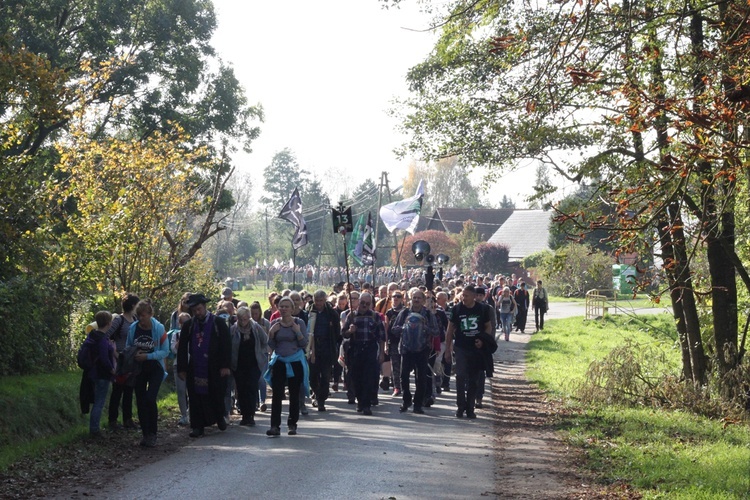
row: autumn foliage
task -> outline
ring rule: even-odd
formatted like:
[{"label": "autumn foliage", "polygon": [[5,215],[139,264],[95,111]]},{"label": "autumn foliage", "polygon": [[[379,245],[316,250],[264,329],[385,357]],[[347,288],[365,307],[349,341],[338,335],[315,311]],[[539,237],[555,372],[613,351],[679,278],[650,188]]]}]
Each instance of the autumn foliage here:
[{"label": "autumn foliage", "polygon": [[[452,265],[453,261],[457,261],[460,255],[460,247],[447,233],[435,230],[429,230],[420,232],[406,237],[400,257],[399,262],[402,265],[413,265],[417,263],[411,250],[413,243],[419,240],[424,240],[429,243],[431,249],[430,253],[435,256],[441,253],[450,256],[451,262],[448,266]],[[397,253],[395,249],[392,253],[392,261],[397,262]],[[401,249],[401,241],[399,241],[399,249]]]}]

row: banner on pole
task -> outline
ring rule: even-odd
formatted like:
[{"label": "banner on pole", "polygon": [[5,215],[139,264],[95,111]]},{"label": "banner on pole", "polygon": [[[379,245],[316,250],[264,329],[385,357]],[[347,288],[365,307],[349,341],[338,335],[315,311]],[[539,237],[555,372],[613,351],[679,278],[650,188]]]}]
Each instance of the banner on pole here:
[{"label": "banner on pole", "polygon": [[388,230],[392,232],[398,229],[402,229],[414,235],[415,230],[418,223],[423,201],[424,193],[423,181],[421,179],[414,196],[406,199],[382,206],[379,214],[381,219]]},{"label": "banner on pole", "polygon": [[294,225],[296,230],[293,238],[292,245],[295,250],[307,244],[308,243],[306,223],[302,214],[302,202],[297,188],[296,187],[290,198],[282,209],[278,217],[282,219],[286,220]]}]

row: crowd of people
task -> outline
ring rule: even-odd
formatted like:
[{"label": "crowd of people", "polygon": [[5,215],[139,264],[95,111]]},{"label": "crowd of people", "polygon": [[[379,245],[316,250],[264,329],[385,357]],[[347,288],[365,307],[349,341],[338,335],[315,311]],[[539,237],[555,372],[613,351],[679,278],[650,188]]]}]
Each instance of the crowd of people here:
[{"label": "crowd of people", "polygon": [[[428,288],[415,273],[379,287],[367,281],[338,282],[328,290],[271,292],[265,311],[259,302],[248,304],[235,298],[231,288],[225,288],[214,308],[211,300],[202,293],[184,293],[166,328],[153,317],[153,304],[130,293],[122,299],[122,314],[97,313],[86,340],[94,357],[91,368],[84,370],[81,387],[82,410],[90,412],[90,433],[97,437],[106,398],[113,383],[108,410],[108,430],[141,428],[141,446],[152,447],[157,445],[157,395],[171,362],[180,413],[179,425],[190,427],[189,436],[198,439],[210,425],[225,431],[233,411],[241,414],[240,426],[255,426],[257,411],[267,412],[267,389],[271,388],[270,427],[265,434],[276,437],[281,434],[282,400],[289,399],[286,427],[289,435],[297,434],[299,418],[309,412],[308,401],[319,412],[327,411],[326,403],[332,391],[345,390],[348,403],[364,415],[372,415],[383,391],[400,402],[399,411],[423,414],[439,396],[451,391],[450,376],[455,375],[456,417],[472,419],[483,406],[485,379],[493,374],[493,355],[501,339],[508,341],[513,330],[525,332],[528,310],[533,307],[536,330],[543,329],[549,296],[539,280],[530,295],[525,282],[512,276],[455,276]],[[135,396],[139,425],[133,421],[132,403]]]}]

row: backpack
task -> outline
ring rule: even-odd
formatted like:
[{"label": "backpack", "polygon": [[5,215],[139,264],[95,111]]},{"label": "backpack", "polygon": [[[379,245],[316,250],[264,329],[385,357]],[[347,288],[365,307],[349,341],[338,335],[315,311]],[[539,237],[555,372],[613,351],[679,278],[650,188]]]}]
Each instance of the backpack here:
[{"label": "backpack", "polygon": [[94,352],[94,348],[95,344],[87,339],[82,344],[78,351],[77,356],[77,366],[85,371],[89,370],[94,367],[96,362],[98,358]]},{"label": "backpack", "polygon": [[400,353],[409,352],[420,352],[429,347],[429,342],[427,328],[427,319],[420,313],[413,312],[409,311],[404,321],[401,335],[400,348]]}]

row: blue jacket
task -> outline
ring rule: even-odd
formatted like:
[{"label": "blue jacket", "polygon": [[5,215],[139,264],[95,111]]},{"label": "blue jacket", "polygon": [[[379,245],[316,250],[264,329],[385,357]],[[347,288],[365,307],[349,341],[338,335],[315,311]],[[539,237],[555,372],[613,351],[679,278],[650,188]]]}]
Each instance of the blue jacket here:
[{"label": "blue jacket", "polygon": [[[167,375],[165,362],[170,350],[167,334],[163,325],[155,319],[151,318],[152,325],[151,332],[154,343],[154,351],[147,354],[147,359],[159,361],[164,373],[165,379]],[[135,321],[130,327],[126,343],[126,347],[134,345],[136,327],[139,321]]]}]

